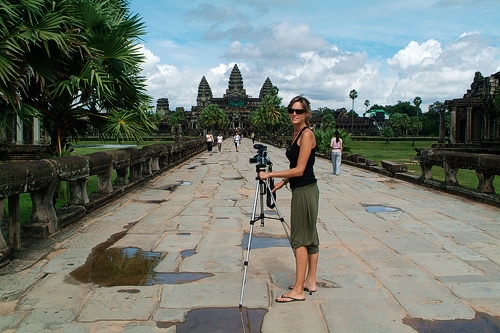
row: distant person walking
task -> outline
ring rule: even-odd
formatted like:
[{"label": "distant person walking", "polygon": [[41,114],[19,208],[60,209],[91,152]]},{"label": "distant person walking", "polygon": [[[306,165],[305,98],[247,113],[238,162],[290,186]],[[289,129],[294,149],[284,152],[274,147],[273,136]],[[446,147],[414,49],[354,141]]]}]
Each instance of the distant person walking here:
[{"label": "distant person walking", "polygon": [[209,131],[206,135],[206,139],[207,149],[210,153],[212,151],[213,143],[214,139],[212,133],[210,132]]},{"label": "distant person walking", "polygon": [[239,151],[239,147],[241,139],[241,137],[238,131],[236,131],[234,137],[233,135],[233,140],[235,145],[236,151],[237,152]]},{"label": "distant person walking", "polygon": [[331,140],[331,146],[332,150],[331,153],[331,157],[333,168],[333,174],[337,175],[338,176],[339,175],[341,162],[343,146],[343,142],[341,138],[339,136],[339,131],[335,131],[334,136]]},{"label": "distant person walking", "polygon": [[253,131],[250,136],[250,137],[252,140],[252,144],[256,143],[255,142],[255,134]]},{"label": "distant person walking", "polygon": [[221,145],[223,141],[223,137],[221,133],[217,136],[217,143],[218,151],[221,152]]}]

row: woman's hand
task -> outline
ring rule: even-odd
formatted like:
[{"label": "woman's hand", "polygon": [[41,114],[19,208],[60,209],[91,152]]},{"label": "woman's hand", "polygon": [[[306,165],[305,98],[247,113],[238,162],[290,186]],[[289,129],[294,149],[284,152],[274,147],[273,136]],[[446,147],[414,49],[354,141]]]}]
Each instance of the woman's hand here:
[{"label": "woman's hand", "polygon": [[277,183],[275,183],[275,185],[273,189],[272,188],[271,193],[273,193],[280,189],[284,186],[286,185],[285,181],[283,180]]},{"label": "woman's hand", "polygon": [[270,175],[270,174],[271,173],[262,171],[260,172],[259,173],[259,179],[264,180],[269,179],[267,178],[271,178]]}]

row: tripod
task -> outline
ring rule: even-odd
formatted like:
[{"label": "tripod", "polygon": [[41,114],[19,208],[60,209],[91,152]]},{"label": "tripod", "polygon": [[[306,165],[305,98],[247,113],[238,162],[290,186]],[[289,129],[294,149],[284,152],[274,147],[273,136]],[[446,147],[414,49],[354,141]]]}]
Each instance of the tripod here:
[{"label": "tripod", "polygon": [[[254,223],[261,220],[260,226],[264,227],[265,222],[264,205],[264,197],[267,193],[267,207],[275,209],[278,215],[278,218],[274,217],[266,217],[271,219],[280,220],[288,240],[291,245],[290,236],[285,222],[282,216],[277,205],[275,196],[271,193],[272,189],[271,183],[273,183],[272,179],[263,181],[259,177],[259,172],[264,171],[266,166],[259,163],[256,167],[257,176],[256,179],[256,186],[253,206],[250,224],[250,228],[247,247],[246,257],[244,263],[244,272],[241,291],[239,307],[241,309],[242,307],[244,291],[251,247]],[[256,217],[257,201],[260,201],[260,214]],[[271,163],[269,166],[269,171],[271,171]]]}]

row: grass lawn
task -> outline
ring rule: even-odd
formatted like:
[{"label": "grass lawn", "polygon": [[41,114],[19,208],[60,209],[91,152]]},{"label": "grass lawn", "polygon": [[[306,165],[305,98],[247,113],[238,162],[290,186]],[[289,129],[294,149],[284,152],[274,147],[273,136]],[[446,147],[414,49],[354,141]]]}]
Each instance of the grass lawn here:
[{"label": "grass lawn", "polygon": [[[361,155],[368,159],[373,159],[379,163],[383,160],[388,160],[400,162],[406,164],[408,168],[408,173],[413,173],[421,176],[421,168],[416,158],[417,154],[414,148],[429,148],[437,142],[433,141],[416,141],[413,148],[411,139],[407,141],[390,141],[388,144],[383,141],[351,141],[350,145],[351,149],[351,153],[356,153]],[[476,189],[478,185],[478,180],[474,170],[460,169],[457,174],[457,179],[459,184],[469,188]],[[439,180],[443,181],[445,177],[443,167],[433,166],[432,171],[433,178]],[[496,177],[493,184],[497,192],[500,188],[500,177]]]}]

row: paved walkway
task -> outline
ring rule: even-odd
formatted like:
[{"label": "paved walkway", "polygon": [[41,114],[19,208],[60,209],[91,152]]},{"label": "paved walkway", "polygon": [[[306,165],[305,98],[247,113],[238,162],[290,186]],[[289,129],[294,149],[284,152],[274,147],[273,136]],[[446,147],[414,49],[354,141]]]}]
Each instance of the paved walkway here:
[{"label": "paved walkway", "polygon": [[[35,249],[26,250],[21,259],[0,270],[0,331],[5,332],[353,332],[416,332],[413,327],[404,323],[428,323],[448,325],[459,319],[473,319],[477,312],[500,317],[500,209],[343,165],[340,176],[333,176],[329,160],[318,159],[315,167],[320,189],[319,233],[321,242],[317,292],[306,296],[306,301],[287,304],[274,303],[274,298],[285,292],[294,279],[294,260],[281,221],[265,218],[265,227],[255,224],[243,300],[243,308],[239,310],[246,245],[241,241],[249,228],[256,187],[255,166],[248,161],[256,152],[245,138],[238,154],[228,140],[223,143],[223,152],[205,152],[159,177],[52,238],[47,255]],[[287,167],[283,149],[268,147],[268,153],[276,171]],[[279,213],[288,221],[290,192],[284,189],[277,194]],[[88,263],[89,257],[110,250],[105,262]],[[135,270],[145,268],[147,279],[134,280]],[[144,260],[159,260],[152,275]],[[265,209],[265,217],[277,217],[276,210]],[[14,273],[14,268],[24,266],[24,270]]]}]

